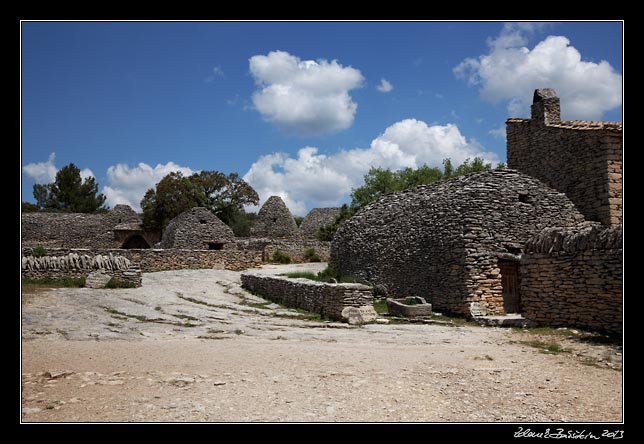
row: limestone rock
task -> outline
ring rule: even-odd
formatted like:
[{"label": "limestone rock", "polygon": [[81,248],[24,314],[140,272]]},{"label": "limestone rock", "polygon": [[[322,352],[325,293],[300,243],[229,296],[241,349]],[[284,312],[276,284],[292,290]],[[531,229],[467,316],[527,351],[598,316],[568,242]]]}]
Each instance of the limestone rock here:
[{"label": "limestone rock", "polygon": [[342,318],[347,322],[352,325],[370,323],[375,322],[378,317],[378,315],[373,306],[362,306],[360,307],[346,307],[342,312]]},{"label": "limestone rock", "polygon": [[87,276],[85,284],[86,287],[95,289],[104,288],[110,280],[112,278],[102,270],[98,270],[91,273]]}]

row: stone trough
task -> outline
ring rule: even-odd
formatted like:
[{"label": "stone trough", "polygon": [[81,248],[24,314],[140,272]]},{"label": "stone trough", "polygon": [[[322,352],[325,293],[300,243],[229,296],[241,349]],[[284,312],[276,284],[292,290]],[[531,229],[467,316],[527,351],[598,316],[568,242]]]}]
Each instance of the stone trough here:
[{"label": "stone trough", "polygon": [[426,302],[424,298],[416,296],[401,298],[387,298],[386,302],[387,302],[388,311],[391,316],[396,316],[408,318],[419,318],[430,317],[432,314],[432,305]]}]

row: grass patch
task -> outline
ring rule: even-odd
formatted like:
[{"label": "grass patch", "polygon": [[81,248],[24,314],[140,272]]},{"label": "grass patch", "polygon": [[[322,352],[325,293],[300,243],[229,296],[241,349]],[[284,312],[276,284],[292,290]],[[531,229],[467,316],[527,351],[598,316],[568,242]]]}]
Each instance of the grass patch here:
[{"label": "grass patch", "polygon": [[129,281],[125,281],[116,279],[115,278],[111,278],[106,285],[105,288],[115,289],[120,288],[137,288],[136,284],[133,283]]},{"label": "grass patch", "polygon": [[557,354],[562,353],[567,351],[559,343],[553,342],[545,342],[537,340],[531,340],[527,341],[518,341],[522,344],[535,348],[539,349],[541,352],[551,354]]},{"label": "grass patch", "polygon": [[290,272],[292,273],[287,273],[283,275],[289,278],[302,278],[316,281],[320,281],[320,280],[316,274],[311,272]]},{"label": "grass patch", "polygon": [[237,335],[243,335],[245,332],[244,331],[240,329],[237,329],[233,332]]},{"label": "grass patch", "polygon": [[368,282],[358,276],[350,275],[335,277],[328,274],[323,270],[317,274],[310,272],[294,272],[282,274],[282,276],[285,276],[289,278],[302,278],[311,280],[319,282],[334,283],[358,283],[366,285],[370,285]]},{"label": "grass patch", "polygon": [[155,309],[155,311],[160,311],[163,309],[159,306],[156,306]]},{"label": "grass patch", "polygon": [[226,309],[230,309],[230,307],[224,305],[212,304],[199,300],[193,298],[187,297],[182,294],[177,292],[176,295],[179,298],[189,302],[214,308]]},{"label": "grass patch", "polygon": [[172,314],[172,316],[173,316],[180,319],[190,320],[195,321],[199,321],[199,319],[188,315],[182,314]]},{"label": "grass patch", "polygon": [[388,314],[388,307],[386,301],[387,300],[380,300],[374,301],[373,306],[375,310],[378,314]]},{"label": "grass patch", "polygon": [[73,288],[80,288],[85,286],[85,277],[75,278],[68,277],[70,278],[62,278],[58,279],[46,278],[37,279],[25,278],[22,279],[22,283],[23,287],[48,287],[52,288],[56,287]]},{"label": "grass patch", "polygon": [[133,315],[122,312],[119,311],[108,307],[102,307],[106,310],[105,311],[113,315],[117,315],[122,317],[136,319],[142,322],[152,322],[153,320],[142,315]]},{"label": "grass patch", "polygon": [[247,306],[252,308],[263,309],[268,309],[267,305],[271,304],[270,300],[269,302],[250,302],[246,300],[245,300],[243,301],[242,301],[241,305]]}]

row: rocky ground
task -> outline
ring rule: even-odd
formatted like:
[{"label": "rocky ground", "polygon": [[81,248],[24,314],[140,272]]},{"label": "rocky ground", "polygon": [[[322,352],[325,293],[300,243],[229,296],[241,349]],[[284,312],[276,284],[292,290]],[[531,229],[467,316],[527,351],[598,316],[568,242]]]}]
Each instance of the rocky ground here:
[{"label": "rocky ground", "polygon": [[[141,289],[55,289],[24,293],[22,307],[22,419],[29,422],[122,421],[276,421],[415,421],[598,422],[622,420],[621,347],[595,343],[568,331],[543,331],[539,334],[491,327],[399,324],[355,326],[312,319],[309,314],[284,308],[244,292],[239,285],[239,273],[221,270],[186,270],[145,274]],[[290,270],[319,270],[325,264],[303,264],[286,266],[265,266],[262,272],[275,273]]]}]

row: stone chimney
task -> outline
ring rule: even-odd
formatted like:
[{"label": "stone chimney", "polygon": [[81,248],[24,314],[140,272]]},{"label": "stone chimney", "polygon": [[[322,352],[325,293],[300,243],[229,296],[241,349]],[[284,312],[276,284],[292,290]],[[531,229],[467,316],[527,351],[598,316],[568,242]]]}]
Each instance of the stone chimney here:
[{"label": "stone chimney", "polygon": [[533,102],[531,109],[531,120],[535,123],[542,125],[547,125],[560,123],[560,100],[555,91],[550,88],[542,88],[534,90]]}]

